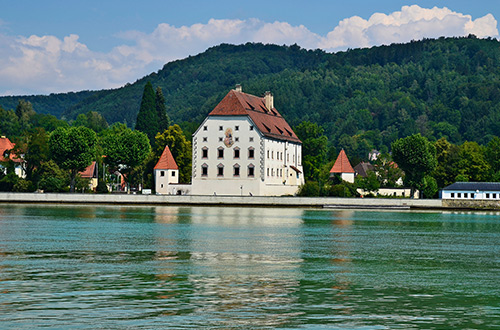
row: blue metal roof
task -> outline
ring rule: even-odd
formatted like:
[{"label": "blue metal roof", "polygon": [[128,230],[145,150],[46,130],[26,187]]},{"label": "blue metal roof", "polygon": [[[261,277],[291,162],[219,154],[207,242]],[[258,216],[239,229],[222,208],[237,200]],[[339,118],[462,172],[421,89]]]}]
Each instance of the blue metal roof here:
[{"label": "blue metal roof", "polygon": [[445,190],[468,190],[477,191],[475,190],[484,191],[500,191],[500,182],[456,182],[442,189]]}]

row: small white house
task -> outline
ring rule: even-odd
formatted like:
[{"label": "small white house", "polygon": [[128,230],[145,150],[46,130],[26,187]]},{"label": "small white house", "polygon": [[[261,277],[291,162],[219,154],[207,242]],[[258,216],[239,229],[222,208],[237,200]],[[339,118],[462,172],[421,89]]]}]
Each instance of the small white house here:
[{"label": "small white house", "polygon": [[457,182],[448,186],[441,190],[440,194],[442,199],[467,200],[500,200],[500,182]]},{"label": "small white house", "polygon": [[350,183],[354,183],[355,175],[355,171],[351,165],[347,156],[344,150],[345,149],[342,149],[339,154],[331,170],[330,171],[330,175],[340,174],[341,179],[345,181]]},{"label": "small white house", "polygon": [[168,146],[166,146],[159,160],[154,168],[155,185],[155,189],[157,194],[177,194],[176,189],[173,188],[173,185],[178,184],[179,180],[179,170],[174,158]]},{"label": "small white house", "polygon": [[[21,178],[25,178],[26,174],[22,165],[23,163],[22,156],[21,154],[21,158],[17,157],[12,151],[15,146],[15,144],[10,141],[7,137],[1,135],[0,140],[0,169],[6,174],[5,162],[13,162],[14,166],[15,174]],[[3,166],[1,163],[5,163]]]}]

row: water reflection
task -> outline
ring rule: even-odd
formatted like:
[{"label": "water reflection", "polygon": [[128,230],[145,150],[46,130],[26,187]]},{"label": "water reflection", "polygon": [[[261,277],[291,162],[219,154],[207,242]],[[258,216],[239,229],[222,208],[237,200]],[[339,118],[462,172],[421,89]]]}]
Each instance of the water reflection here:
[{"label": "water reflection", "polygon": [[88,329],[99,328],[305,328],[312,327],[390,329],[496,328],[500,319],[499,304],[500,260],[500,224],[496,215],[487,213],[454,213],[372,212],[349,210],[311,210],[255,208],[138,207],[10,206],[0,208],[0,316],[4,328],[29,329],[36,327],[61,328],[71,327]]}]

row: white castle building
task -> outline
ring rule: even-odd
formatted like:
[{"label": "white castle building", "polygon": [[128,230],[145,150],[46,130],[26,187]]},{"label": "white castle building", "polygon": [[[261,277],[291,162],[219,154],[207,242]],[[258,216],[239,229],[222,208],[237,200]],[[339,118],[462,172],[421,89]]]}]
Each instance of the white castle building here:
[{"label": "white castle building", "polygon": [[302,149],[302,143],[285,120],[274,107],[272,94],[268,91],[263,98],[241,92],[241,87],[237,86],[235,90],[230,91],[208,116],[193,135],[192,184],[192,195],[244,195],[269,196],[292,195],[296,193],[300,185],[304,183],[303,169],[301,161]]}]

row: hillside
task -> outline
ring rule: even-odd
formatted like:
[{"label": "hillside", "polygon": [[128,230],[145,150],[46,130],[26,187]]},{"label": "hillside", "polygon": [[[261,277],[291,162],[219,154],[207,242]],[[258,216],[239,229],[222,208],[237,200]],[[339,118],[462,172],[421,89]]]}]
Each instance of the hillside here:
[{"label": "hillside", "polygon": [[[150,80],[154,86],[162,87],[167,103],[168,114],[176,122],[189,121],[199,123],[235,83],[241,83],[245,92],[259,95],[269,89],[275,96],[275,105],[293,126],[305,120],[322,124],[332,144],[354,150],[361,156],[370,148],[386,149],[396,138],[419,132],[433,140],[446,136],[451,142],[460,143],[466,140],[487,143],[492,135],[500,135],[500,43],[493,39],[480,39],[470,36],[466,38],[444,38],[347,51],[331,54],[320,51],[307,51],[295,46],[284,46],[249,44],[237,46],[226,44],[211,48],[202,54],[166,64],[161,70],[116,90],[24,97],[32,102],[36,111],[70,119],[91,110],[101,112],[109,122],[121,121],[134,126],[144,84]],[[8,109],[15,108],[15,98],[2,97],[0,101],[1,106]]]}]

